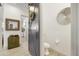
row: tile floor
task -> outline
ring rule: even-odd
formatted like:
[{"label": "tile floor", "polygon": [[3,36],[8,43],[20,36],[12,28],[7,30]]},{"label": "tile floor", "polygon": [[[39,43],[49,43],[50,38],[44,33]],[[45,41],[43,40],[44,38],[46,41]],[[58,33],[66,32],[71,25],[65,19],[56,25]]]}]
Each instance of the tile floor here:
[{"label": "tile floor", "polygon": [[15,49],[4,50],[0,51],[0,56],[30,56],[29,51],[28,53],[28,48],[27,41],[23,41],[23,42],[20,47],[14,48]]},{"label": "tile floor", "polygon": [[[22,42],[21,46],[13,49],[5,50],[1,49],[3,50],[0,50],[0,56],[31,56],[29,53],[28,49],[28,45],[27,40],[22,40],[24,41],[20,41]],[[62,56],[64,55],[60,53],[50,48],[51,49],[47,49],[49,50],[49,55],[47,56]]]},{"label": "tile floor", "polygon": [[48,48],[49,54],[48,56],[65,56],[65,55],[57,51],[52,49],[53,48]]}]

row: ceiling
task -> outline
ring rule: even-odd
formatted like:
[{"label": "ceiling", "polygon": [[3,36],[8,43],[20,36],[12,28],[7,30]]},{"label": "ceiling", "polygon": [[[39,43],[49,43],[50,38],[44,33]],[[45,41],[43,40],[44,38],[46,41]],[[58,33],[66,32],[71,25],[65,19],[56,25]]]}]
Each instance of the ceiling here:
[{"label": "ceiling", "polygon": [[5,3],[13,6],[15,6],[20,9],[24,11],[27,11],[28,9],[28,3]]}]

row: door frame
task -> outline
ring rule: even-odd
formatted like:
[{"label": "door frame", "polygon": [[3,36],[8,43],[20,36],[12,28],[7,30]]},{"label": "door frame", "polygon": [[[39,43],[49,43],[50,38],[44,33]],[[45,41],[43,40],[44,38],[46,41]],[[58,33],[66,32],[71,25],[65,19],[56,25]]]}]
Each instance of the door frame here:
[{"label": "door frame", "polygon": [[74,56],[79,56],[79,25],[78,27],[79,23],[79,4],[77,3],[71,3],[71,10],[72,16],[71,14],[72,18],[71,31],[71,55]]}]

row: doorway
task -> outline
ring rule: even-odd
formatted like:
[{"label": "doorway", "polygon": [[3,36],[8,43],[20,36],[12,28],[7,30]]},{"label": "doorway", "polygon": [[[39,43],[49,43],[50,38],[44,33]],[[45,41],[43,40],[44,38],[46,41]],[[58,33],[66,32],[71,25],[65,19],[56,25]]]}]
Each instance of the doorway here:
[{"label": "doorway", "polygon": [[21,40],[23,46],[27,46],[27,51],[28,49],[28,17],[23,15],[21,15],[21,25],[22,23],[21,28],[22,28],[21,32],[21,36],[23,40]]}]

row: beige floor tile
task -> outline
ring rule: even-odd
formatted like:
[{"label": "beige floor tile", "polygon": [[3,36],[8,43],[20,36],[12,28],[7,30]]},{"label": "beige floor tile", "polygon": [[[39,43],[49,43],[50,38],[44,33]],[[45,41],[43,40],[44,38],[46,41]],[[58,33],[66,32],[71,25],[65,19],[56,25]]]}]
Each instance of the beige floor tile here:
[{"label": "beige floor tile", "polygon": [[27,41],[23,41],[20,47],[15,48],[7,50],[1,50],[0,52],[0,56],[30,56],[28,49]]}]

